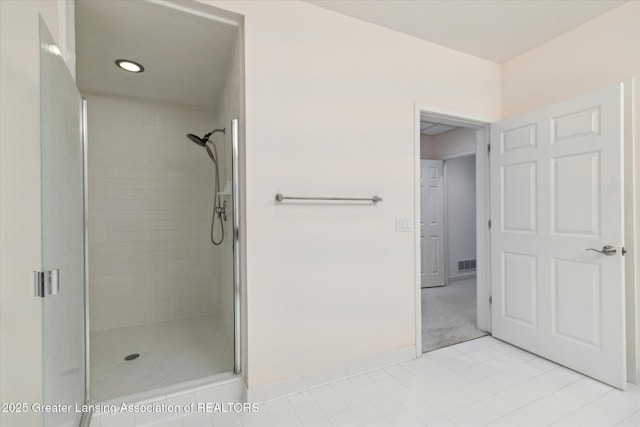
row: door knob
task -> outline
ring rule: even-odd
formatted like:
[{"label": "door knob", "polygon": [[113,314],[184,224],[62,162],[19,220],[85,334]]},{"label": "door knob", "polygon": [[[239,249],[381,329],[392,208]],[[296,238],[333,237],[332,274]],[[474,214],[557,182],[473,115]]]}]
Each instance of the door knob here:
[{"label": "door knob", "polygon": [[603,250],[599,250],[592,248],[585,249],[585,251],[594,251],[603,254],[607,256],[612,256],[616,253],[616,249],[613,246],[609,245],[605,245],[602,249]]}]

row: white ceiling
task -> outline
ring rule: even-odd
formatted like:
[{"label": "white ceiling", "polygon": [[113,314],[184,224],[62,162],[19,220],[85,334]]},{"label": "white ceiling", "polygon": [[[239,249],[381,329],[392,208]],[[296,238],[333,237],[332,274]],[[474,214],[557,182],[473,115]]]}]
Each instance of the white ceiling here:
[{"label": "white ceiling", "polygon": [[454,126],[447,125],[440,123],[427,121],[425,120],[421,120],[420,125],[420,133],[424,135],[432,136],[436,136],[441,134],[453,130],[458,128]]},{"label": "white ceiling", "polygon": [[407,34],[497,63],[501,63],[556,37],[626,2],[625,0],[456,0],[305,0],[318,6]]},{"label": "white ceiling", "polygon": [[[236,27],[142,1],[99,1],[77,0],[76,6],[77,83],[81,91],[141,98],[150,100],[183,104],[212,109],[222,88],[237,31]],[[142,64],[145,68],[144,73],[136,74],[120,70],[115,64],[115,60],[120,58],[133,60]]]},{"label": "white ceiling", "polygon": [[[197,106],[212,109],[222,88],[231,52],[237,33],[236,27],[142,1],[102,1],[76,0],[77,82],[82,91],[118,95]],[[625,2],[621,0],[569,0],[557,1],[525,0],[395,0],[308,0],[310,3],[499,63],[546,41]],[[119,57],[136,61],[145,66],[145,72],[140,74],[128,73],[117,68],[114,63]]]}]

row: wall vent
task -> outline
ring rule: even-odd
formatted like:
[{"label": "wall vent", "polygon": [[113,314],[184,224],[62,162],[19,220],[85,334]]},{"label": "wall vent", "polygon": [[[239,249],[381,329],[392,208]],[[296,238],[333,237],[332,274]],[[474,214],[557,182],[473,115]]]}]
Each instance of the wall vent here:
[{"label": "wall vent", "polygon": [[458,271],[464,271],[475,270],[476,268],[476,260],[474,259],[472,260],[464,260],[458,261]]}]

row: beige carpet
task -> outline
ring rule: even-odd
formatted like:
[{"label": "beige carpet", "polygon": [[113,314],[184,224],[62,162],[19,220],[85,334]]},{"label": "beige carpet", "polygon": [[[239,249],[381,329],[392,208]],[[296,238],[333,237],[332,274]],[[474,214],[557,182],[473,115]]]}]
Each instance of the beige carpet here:
[{"label": "beige carpet", "polygon": [[423,288],[421,301],[422,305],[422,351],[425,352],[459,343],[487,335],[487,333],[476,328],[476,282],[474,278],[449,282],[448,286],[432,288]]}]

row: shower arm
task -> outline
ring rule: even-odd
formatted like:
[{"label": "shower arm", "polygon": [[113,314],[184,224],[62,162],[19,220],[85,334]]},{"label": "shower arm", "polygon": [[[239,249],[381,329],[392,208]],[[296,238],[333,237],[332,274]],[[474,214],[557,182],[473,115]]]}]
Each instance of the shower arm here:
[{"label": "shower arm", "polygon": [[222,128],[220,129],[215,129],[208,133],[204,135],[203,140],[205,140],[205,144],[207,142],[214,143],[208,139],[214,134],[218,132],[223,132],[221,133],[226,134],[226,128]]}]

